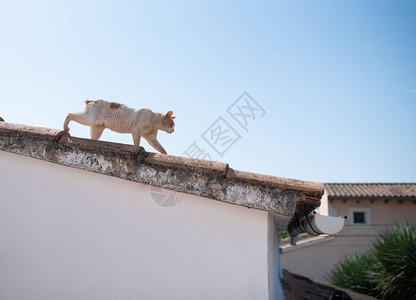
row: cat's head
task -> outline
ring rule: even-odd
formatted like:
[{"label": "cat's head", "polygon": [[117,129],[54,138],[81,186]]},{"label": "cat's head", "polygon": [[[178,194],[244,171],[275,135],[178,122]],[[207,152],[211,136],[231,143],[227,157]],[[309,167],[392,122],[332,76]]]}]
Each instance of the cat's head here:
[{"label": "cat's head", "polygon": [[166,114],[162,115],[162,126],[161,130],[162,130],[168,133],[173,133],[174,131],[175,124],[173,120],[176,117],[172,116],[173,112],[172,111],[168,111]]}]

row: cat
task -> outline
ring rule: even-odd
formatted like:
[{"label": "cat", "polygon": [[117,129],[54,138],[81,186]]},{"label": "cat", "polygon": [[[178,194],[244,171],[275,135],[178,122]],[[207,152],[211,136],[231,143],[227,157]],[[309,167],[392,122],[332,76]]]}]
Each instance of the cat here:
[{"label": "cat", "polygon": [[158,130],[162,130],[168,133],[173,133],[175,126],[173,112],[169,110],[166,114],[156,113],[149,109],[145,108],[134,109],[122,104],[115,102],[110,102],[103,100],[85,100],[86,107],[82,111],[74,113],[69,113],[66,118],[63,127],[64,131],[69,131],[68,125],[70,121],[74,121],[84,125],[90,126],[90,135],[91,139],[98,140],[101,136],[105,128],[112,130],[119,133],[131,133],[133,138],[134,145],[139,146],[141,137],[142,137],[154,148],[162,154],[168,154],[157,139]]}]

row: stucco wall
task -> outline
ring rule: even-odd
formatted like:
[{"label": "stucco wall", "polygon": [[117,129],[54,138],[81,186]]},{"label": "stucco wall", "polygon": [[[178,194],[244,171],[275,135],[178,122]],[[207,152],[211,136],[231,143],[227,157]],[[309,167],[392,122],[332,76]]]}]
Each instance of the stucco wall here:
[{"label": "stucco wall", "polygon": [[[319,280],[324,280],[330,269],[347,255],[354,253],[360,253],[369,249],[379,233],[387,228],[390,224],[407,220],[415,222],[416,218],[416,205],[409,201],[404,201],[400,204],[398,201],[392,200],[387,202],[379,201],[370,202],[365,200],[358,203],[352,200],[344,202],[339,200],[329,203],[328,211],[332,212],[336,212],[338,216],[349,215],[348,207],[359,207],[370,208],[371,214],[371,225],[367,226],[349,225],[350,219],[346,219],[344,228],[340,233],[336,235],[334,240],[324,242],[286,252],[281,255],[281,266],[292,272]],[[299,257],[302,257],[302,263],[299,263]]]},{"label": "stucco wall", "polygon": [[[67,167],[0,151],[0,289],[2,299],[269,299],[269,282],[271,274],[268,266],[270,251],[270,221],[266,212],[229,204],[201,197],[184,194],[180,203],[172,207],[161,207],[152,200],[149,186]],[[277,292],[272,292],[281,296],[280,286]]]}]

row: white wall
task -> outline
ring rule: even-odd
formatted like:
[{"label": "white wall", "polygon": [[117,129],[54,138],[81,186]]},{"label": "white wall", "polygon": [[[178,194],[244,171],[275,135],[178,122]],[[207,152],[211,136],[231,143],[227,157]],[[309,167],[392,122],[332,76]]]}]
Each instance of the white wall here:
[{"label": "white wall", "polygon": [[168,208],[157,205],[151,198],[149,186],[67,167],[0,151],[0,287],[1,299],[222,299],[268,299],[268,217],[266,212],[246,208],[186,194],[178,205]]}]

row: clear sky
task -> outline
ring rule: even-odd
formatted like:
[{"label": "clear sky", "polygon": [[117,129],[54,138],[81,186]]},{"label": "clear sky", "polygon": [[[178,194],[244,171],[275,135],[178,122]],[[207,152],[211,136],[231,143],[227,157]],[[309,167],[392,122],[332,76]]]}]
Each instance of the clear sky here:
[{"label": "clear sky", "polygon": [[[159,140],[170,155],[182,155],[198,148],[214,160],[228,162],[232,168],[276,176],[323,182],[416,182],[416,1],[226,1],[83,1],[3,1],[0,7],[0,116],[9,122],[61,129],[67,113],[82,110],[85,99],[103,99],[124,103],[132,107],[147,107],[158,112],[174,111],[176,126],[174,134],[159,133]],[[101,139],[132,144],[131,136],[106,132]],[[88,138],[89,130],[86,126],[70,123],[71,135]],[[235,102],[246,91],[252,98],[246,96]],[[146,150],[153,151],[146,143],[142,143]]]}]

